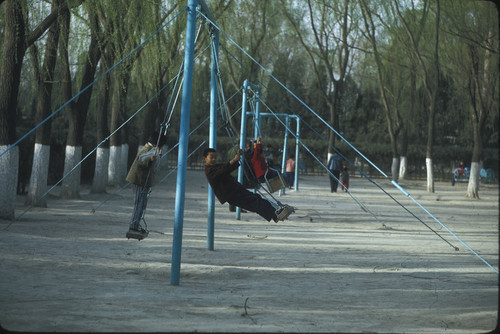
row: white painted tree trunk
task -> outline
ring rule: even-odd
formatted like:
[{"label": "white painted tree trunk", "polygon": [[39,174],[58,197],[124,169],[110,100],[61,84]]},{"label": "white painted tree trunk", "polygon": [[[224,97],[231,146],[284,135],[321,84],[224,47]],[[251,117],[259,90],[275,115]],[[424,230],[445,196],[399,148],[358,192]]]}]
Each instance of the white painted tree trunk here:
[{"label": "white painted tree trunk", "polygon": [[117,186],[120,184],[119,179],[119,168],[121,160],[121,147],[119,146],[110,146],[110,151],[108,169],[108,185],[113,186]]},{"label": "white painted tree trunk", "polygon": [[95,170],[94,175],[92,187],[92,193],[102,193],[106,192],[106,187],[108,183],[108,167],[110,152],[109,148],[98,148],[96,152]]},{"label": "white painted tree trunk", "polygon": [[474,198],[479,198],[479,191],[480,169],[480,164],[477,162],[472,162],[471,165],[470,177],[469,179],[467,191],[467,197]]},{"label": "white painted tree trunk", "polygon": [[44,145],[39,143],[35,143],[34,148],[34,152],[33,161],[30,180],[28,194],[26,200],[26,204],[35,206],[46,207],[46,198],[40,198],[45,194],[47,190],[47,185],[49,165],[50,153],[50,145]]},{"label": "white painted tree trunk", "polygon": [[[17,191],[18,168],[19,164],[19,147],[15,146],[0,157],[0,219],[7,219],[11,220],[15,218],[15,207]],[[8,149],[9,145],[0,145],[0,152],[4,152]]]},{"label": "white painted tree trunk", "polygon": [[405,156],[401,156],[400,158],[399,175],[399,179],[401,180],[405,180],[408,178],[407,171],[407,157]]},{"label": "white painted tree trunk", "polygon": [[399,160],[399,158],[395,157],[393,157],[392,162],[391,168],[391,172],[392,180],[397,181],[398,181]]},{"label": "white painted tree trunk", "polygon": [[427,178],[427,191],[430,192],[434,193],[434,183],[433,168],[432,159],[428,158],[426,158],[426,162]]},{"label": "white painted tree trunk", "polygon": [[125,181],[128,170],[128,162],[129,146],[127,143],[123,143],[121,147],[121,153],[120,178],[120,184],[124,183]]},{"label": "white painted tree trunk", "polygon": [[62,182],[62,186],[61,197],[66,198],[79,198],[80,183],[81,177],[81,165],[78,166],[71,174],[67,175],[80,161],[82,156],[82,146],[70,146],[66,145],[65,157],[64,172],[63,176],[67,176]]}]

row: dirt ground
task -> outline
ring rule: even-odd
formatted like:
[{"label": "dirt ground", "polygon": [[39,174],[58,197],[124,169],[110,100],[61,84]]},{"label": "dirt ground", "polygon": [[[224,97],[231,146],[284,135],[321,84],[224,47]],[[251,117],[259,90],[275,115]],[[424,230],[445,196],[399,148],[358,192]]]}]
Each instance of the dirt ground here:
[{"label": "dirt ground", "polygon": [[491,268],[386,180],[375,180],[394,198],[459,250],[454,249],[368,180],[351,177],[352,195],[367,208],[367,213],[346,193],[330,193],[327,176],[300,176],[299,191],[288,190],[277,199],[299,208],[287,221],[269,224],[254,213],[243,213],[239,222],[226,206],[216,203],[215,234],[215,251],[207,250],[207,185],[202,171],[188,171],[187,175],[180,285],[171,285],[170,280],[175,193],[175,174],[153,189],[146,217],[151,234],[143,241],[125,239],[132,206],[132,191],[128,188],[113,196],[114,189],[109,189],[107,194],[91,194],[85,187],[79,200],[58,199],[57,188],[48,200],[48,207],[26,210],[23,197],[18,197],[17,221],[0,221],[0,324],[6,330],[26,332],[280,332],[385,333],[484,333],[496,329],[498,316],[499,218],[499,185],[481,185],[479,201],[465,198],[466,184],[436,183],[436,193],[425,192],[425,181],[400,182],[408,192],[464,242],[496,269]]}]

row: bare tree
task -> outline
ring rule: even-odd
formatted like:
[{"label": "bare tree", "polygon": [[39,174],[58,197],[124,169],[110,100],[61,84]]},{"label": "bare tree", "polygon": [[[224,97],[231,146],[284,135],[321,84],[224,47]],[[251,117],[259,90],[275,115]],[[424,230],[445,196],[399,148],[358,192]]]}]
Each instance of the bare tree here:
[{"label": "bare tree", "polygon": [[[328,107],[329,123],[335,128],[339,128],[339,112],[342,93],[349,68],[351,50],[355,37],[353,37],[356,25],[353,5],[347,0],[328,1],[324,0],[319,1],[307,0],[307,13],[293,13],[289,6],[285,10],[285,14],[297,36],[299,42],[305,49],[311,61],[323,97]],[[335,145],[335,134],[329,131],[329,140],[328,159],[332,151],[331,147]],[[302,28],[303,15],[306,15],[310,27]],[[326,70],[327,81],[323,80],[325,74],[322,69]],[[312,37],[308,35],[305,31],[312,31]]]},{"label": "bare tree", "polygon": [[[480,51],[477,46],[469,44],[469,53],[472,66],[472,70],[470,84],[468,91],[471,103],[470,107],[473,129],[473,134],[474,142],[470,176],[467,191],[467,196],[473,198],[479,198],[480,159],[481,159],[483,146],[483,134],[485,123],[489,113],[493,110],[495,90],[498,80],[498,34],[494,35],[492,26],[490,27],[485,38],[486,44],[490,45],[497,50],[496,56],[489,48],[482,50],[484,56],[480,57]],[[496,109],[498,110],[498,104]]]},{"label": "bare tree", "polygon": [[[388,87],[387,83],[388,79],[384,77],[384,73],[388,73],[382,61],[382,57],[378,50],[375,24],[372,17],[372,11],[368,6],[365,0],[361,0],[360,3],[362,10],[366,33],[372,47],[372,51],[377,70],[377,80],[380,96],[385,112],[387,128],[390,141],[393,158],[392,159],[392,165],[391,169],[392,179],[398,181],[399,158],[397,146],[397,142],[396,129],[394,117],[393,112],[397,119],[397,123],[401,125],[401,116],[396,107],[396,112],[394,113],[389,102],[387,89]],[[393,75],[389,71],[388,76]]]},{"label": "bare tree", "polygon": [[[101,193],[106,192],[106,187],[108,183],[109,146],[109,141],[105,140],[109,134],[108,119],[110,76],[107,75],[98,83],[99,87],[98,91],[102,93],[98,98],[99,101],[96,112],[96,144],[100,145],[96,151],[96,156],[93,183],[91,191],[94,193]],[[109,57],[106,53],[101,56],[102,59],[100,63],[101,71],[104,72],[109,66],[110,62]]]},{"label": "bare tree", "polygon": [[[54,22],[48,31],[47,38],[45,44],[44,61],[41,69],[38,58],[37,46],[34,44],[30,47],[31,53],[31,58],[36,79],[37,91],[35,110],[35,120],[37,125],[43,122],[50,114],[52,110],[52,105],[51,100],[54,81],[54,73],[57,56],[57,49],[60,32],[60,26],[58,22]],[[46,207],[46,199],[41,197],[47,192],[47,183],[49,166],[50,148],[51,124],[51,118],[35,131],[35,140],[33,161],[28,195],[26,199],[26,204]],[[54,1],[51,11],[55,12],[61,1]]]},{"label": "bare tree", "polygon": [[[226,17],[221,17],[219,23],[223,28],[232,29],[232,35],[241,43],[246,45],[247,52],[260,64],[266,65],[268,59],[270,43],[269,43],[276,34],[275,28],[278,24],[273,18],[278,12],[273,1],[245,0],[237,2],[229,1],[226,7],[219,8],[218,15],[231,6],[235,9],[233,15]],[[224,45],[221,45],[221,54],[227,54],[225,65],[226,67],[223,73],[229,87],[235,90],[239,90],[242,86],[245,79],[255,84],[262,79],[262,73],[258,64],[248,58],[238,50],[227,50]],[[239,133],[239,124],[228,115],[229,125],[235,133]],[[233,104],[230,103],[225,105],[227,114],[230,114]]]},{"label": "bare tree", "polygon": [[[428,56],[430,65],[424,61],[424,57],[415,37],[414,33],[411,29],[410,26],[402,14],[397,1],[393,0],[396,12],[409,38],[411,50],[414,54],[424,88],[428,101],[427,111],[428,111],[427,133],[426,156],[427,182],[427,191],[434,192],[433,153],[436,105],[438,95],[440,74],[439,53],[440,6],[440,0],[435,0],[435,15],[434,36],[432,52]],[[423,20],[421,24],[426,24]]]},{"label": "bare tree", "polygon": [[117,67],[109,74],[111,79],[110,88],[110,130],[113,134],[110,139],[110,154],[108,168],[108,184],[114,186],[118,186],[124,183],[127,170],[128,152],[129,147],[126,134],[127,127],[120,128],[125,120],[125,116],[127,113],[127,98],[134,62],[140,55],[144,48],[138,49],[134,54],[125,58],[126,55],[138,45],[147,26],[141,23],[140,18],[149,19],[151,6],[143,6],[142,1],[131,1],[109,2],[103,5],[107,23],[109,24],[106,33],[112,36],[109,40],[107,47],[109,47],[111,58],[113,63],[121,62],[120,66]]},{"label": "bare tree", "polygon": [[[87,114],[93,89],[92,85],[100,56],[100,48],[98,47],[97,28],[97,21],[95,12],[89,11],[90,41],[87,52],[83,56],[84,61],[83,72],[79,91],[84,91],[68,105],[68,134],[66,144],[64,171],[65,178],[62,183],[63,187],[60,195],[67,198],[78,198],[80,185],[81,165],[74,169],[80,162],[82,155],[82,150],[84,127],[86,122]],[[63,78],[63,95],[65,100],[69,100],[73,97],[72,80],[69,65],[69,54],[68,52],[71,14],[69,10],[65,10],[63,17],[62,34],[63,37],[60,44]]]},{"label": "bare tree", "polygon": [[466,195],[471,198],[479,198],[480,172],[484,156],[483,149],[485,142],[485,132],[487,126],[494,127],[488,120],[491,115],[495,115],[494,111],[498,111],[499,49],[499,35],[497,10],[491,2],[481,2],[479,3],[468,3],[458,8],[452,5],[444,6],[444,12],[447,18],[446,23],[442,28],[448,38],[454,42],[452,47],[445,50],[446,62],[445,68],[451,77],[455,78],[459,92],[465,96],[463,110],[469,112],[472,128],[473,149],[472,154],[470,176]]}]

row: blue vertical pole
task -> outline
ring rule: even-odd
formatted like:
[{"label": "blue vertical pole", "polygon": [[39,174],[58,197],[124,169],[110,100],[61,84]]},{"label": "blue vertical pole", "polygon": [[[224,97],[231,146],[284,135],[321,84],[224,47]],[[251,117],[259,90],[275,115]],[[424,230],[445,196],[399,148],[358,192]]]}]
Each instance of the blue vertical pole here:
[{"label": "blue vertical pole", "polygon": [[[257,99],[256,107],[254,117],[254,135],[255,141],[259,135],[261,135],[260,131],[261,127],[261,117],[260,108],[261,104],[260,103],[260,99],[261,95],[259,86],[253,86],[256,90],[255,96]],[[256,189],[254,189],[253,193],[256,193]]]},{"label": "blue vertical pole", "polygon": [[[283,149],[282,160],[281,173],[284,177],[285,176],[286,168],[286,163],[287,159],[288,151],[287,151],[289,134],[288,130],[290,125],[290,118],[287,114],[285,117],[285,132]],[[279,193],[280,195],[284,194],[286,190],[281,188]]]},{"label": "blue vertical pole", "polygon": [[173,242],[171,269],[171,284],[175,285],[179,285],[181,259],[182,237],[184,212],[185,190],[186,167],[188,148],[188,143],[190,116],[191,93],[193,69],[194,57],[194,48],[196,21],[196,12],[197,0],[188,0],[188,6],[186,36],[184,62],[184,76],[180,125],[179,132],[179,140],[176,191]]},{"label": "blue vertical pole", "polygon": [[[245,146],[246,135],[247,117],[246,112],[247,114],[248,84],[249,84],[248,80],[245,80],[243,86],[242,109],[241,115],[240,138],[240,148],[244,148]],[[243,163],[239,166],[238,177],[238,181],[243,184],[243,172],[244,174],[243,167],[244,169]],[[237,206],[236,211],[236,219],[240,221],[241,215],[241,208]]]},{"label": "blue vertical pole", "polygon": [[296,117],[297,126],[296,131],[296,136],[295,155],[295,173],[294,178],[295,176],[294,185],[294,190],[298,191],[298,183],[299,177],[298,179],[299,169],[299,155],[300,127],[300,118]]},{"label": "blue vertical pole", "polygon": [[255,88],[256,90],[256,94],[257,103],[256,101],[255,121],[255,138],[256,140],[258,136],[262,134],[258,132],[261,130],[261,117],[260,113],[261,103],[260,104],[261,93],[260,86],[256,86]]},{"label": "blue vertical pole", "polygon": [[[211,35],[212,42],[211,67],[211,78],[210,111],[209,147],[216,149],[217,121],[217,111],[218,97],[217,78],[216,73],[217,69],[219,40],[219,33],[216,29]],[[207,248],[210,250],[214,250],[214,231],[215,227],[214,223],[215,215],[215,196],[213,191],[209,185],[208,188],[208,211],[207,234]]]}]

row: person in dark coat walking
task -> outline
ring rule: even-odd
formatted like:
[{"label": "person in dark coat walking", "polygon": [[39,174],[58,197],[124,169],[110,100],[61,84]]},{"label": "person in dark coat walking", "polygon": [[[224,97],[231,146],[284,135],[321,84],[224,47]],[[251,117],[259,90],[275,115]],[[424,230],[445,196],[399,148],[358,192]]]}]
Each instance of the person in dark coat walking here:
[{"label": "person in dark coat walking", "polygon": [[341,170],[343,165],[341,156],[337,153],[336,152],[330,157],[327,168],[329,169],[329,170],[333,175],[333,176],[329,174],[329,178],[330,182],[331,192],[337,192],[338,182]]}]

